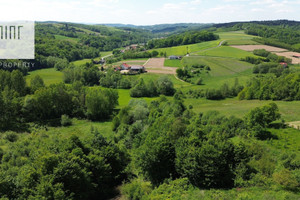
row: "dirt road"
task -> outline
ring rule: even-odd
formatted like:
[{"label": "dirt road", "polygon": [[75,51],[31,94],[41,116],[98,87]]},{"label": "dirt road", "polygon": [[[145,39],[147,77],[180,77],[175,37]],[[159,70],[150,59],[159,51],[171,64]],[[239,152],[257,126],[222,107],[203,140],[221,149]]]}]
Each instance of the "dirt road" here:
[{"label": "dirt road", "polygon": [[287,123],[290,127],[300,130],[300,121],[297,121],[293,122],[289,122]]}]

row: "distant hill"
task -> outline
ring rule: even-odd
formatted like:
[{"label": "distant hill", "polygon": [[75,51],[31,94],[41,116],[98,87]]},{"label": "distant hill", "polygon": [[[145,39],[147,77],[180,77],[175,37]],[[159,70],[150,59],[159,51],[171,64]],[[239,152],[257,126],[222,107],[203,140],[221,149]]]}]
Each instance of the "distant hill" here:
[{"label": "distant hill", "polygon": [[300,21],[282,20],[271,20],[269,21],[261,21],[239,22],[235,22],[219,24],[214,24],[213,27],[219,31],[230,31],[243,30],[247,34],[257,36],[261,37],[259,38],[253,39],[257,42],[264,44],[270,45],[287,49],[294,51],[300,52]]},{"label": "distant hill", "polygon": [[224,23],[214,24],[213,27],[220,28],[228,28],[233,27],[237,25],[246,24],[255,24],[259,25],[274,26],[283,26],[283,25],[291,27],[296,27],[300,29],[300,21],[286,20],[269,20],[265,21],[257,21],[239,22],[234,22]]},{"label": "distant hill", "polygon": [[249,23],[253,24],[257,24],[271,26],[289,25],[290,26],[299,26],[300,28],[300,21],[284,20],[269,20],[267,21],[257,21],[239,22],[232,22],[226,23],[214,24],[213,27],[219,28],[223,27],[227,28],[232,27],[238,24],[249,24]]},{"label": "distant hill", "polygon": [[101,24],[103,25],[113,27],[128,27],[132,28],[141,29],[147,30],[154,34],[164,34],[169,35],[179,33],[181,33],[193,30],[202,30],[208,28],[210,28],[213,24],[192,23],[178,23],[176,24],[162,24],[143,26],[139,26],[128,24]]}]

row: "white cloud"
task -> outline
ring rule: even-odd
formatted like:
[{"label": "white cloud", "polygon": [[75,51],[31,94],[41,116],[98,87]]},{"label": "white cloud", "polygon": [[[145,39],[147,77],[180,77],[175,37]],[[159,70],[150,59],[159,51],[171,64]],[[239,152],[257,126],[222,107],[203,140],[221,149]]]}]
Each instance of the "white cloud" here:
[{"label": "white cloud", "polygon": [[253,1],[249,4],[254,5],[265,5],[275,3],[275,1],[273,0],[260,0],[256,1]]},{"label": "white cloud", "polygon": [[194,0],[190,2],[192,5],[200,5],[202,2],[203,4],[202,0]]},{"label": "white cloud", "polygon": [[266,10],[259,8],[254,8],[250,10],[253,12],[264,12]]}]

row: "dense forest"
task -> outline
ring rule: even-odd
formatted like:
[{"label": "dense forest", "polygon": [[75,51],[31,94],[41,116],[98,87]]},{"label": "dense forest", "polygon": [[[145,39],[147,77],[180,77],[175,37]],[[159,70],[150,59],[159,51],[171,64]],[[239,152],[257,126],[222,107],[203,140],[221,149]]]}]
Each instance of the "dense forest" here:
[{"label": "dense forest", "polygon": [[264,76],[256,78],[251,79],[246,87],[242,91],[239,95],[239,99],[246,99],[275,100],[285,100],[289,101],[294,100],[300,100],[300,76],[299,72],[295,73],[290,73],[282,75],[278,78],[274,78],[274,76]]}]

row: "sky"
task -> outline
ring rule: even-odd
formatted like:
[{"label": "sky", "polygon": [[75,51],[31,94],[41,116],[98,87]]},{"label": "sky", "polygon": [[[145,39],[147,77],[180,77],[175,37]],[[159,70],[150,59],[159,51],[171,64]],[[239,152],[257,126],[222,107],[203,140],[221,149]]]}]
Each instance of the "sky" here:
[{"label": "sky", "polygon": [[148,25],[170,23],[218,23],[238,21],[265,20],[269,20],[286,19],[300,21],[300,0],[207,0],[0,0],[0,21],[28,20],[35,21],[57,21],[98,24],[109,23],[116,23],[140,25]]}]

